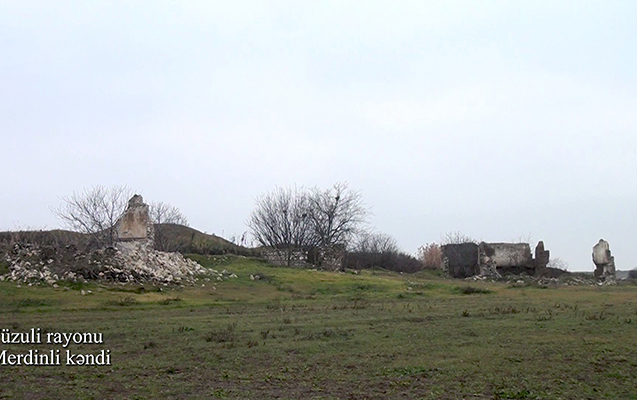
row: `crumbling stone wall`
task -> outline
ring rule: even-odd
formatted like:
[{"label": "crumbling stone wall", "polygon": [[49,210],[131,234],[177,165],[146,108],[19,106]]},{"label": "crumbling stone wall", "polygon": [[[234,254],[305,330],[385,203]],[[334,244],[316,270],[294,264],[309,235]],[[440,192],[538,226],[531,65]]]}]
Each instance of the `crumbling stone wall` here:
[{"label": "crumbling stone wall", "polygon": [[290,255],[287,249],[262,248],[260,251],[262,257],[271,264],[279,266],[288,266],[288,260],[290,267],[297,267],[302,268],[309,267],[308,256],[307,252],[300,249],[292,250]]},{"label": "crumbling stone wall", "polygon": [[609,243],[601,238],[598,243],[593,248],[592,258],[596,268],[594,272],[595,277],[600,278],[608,282],[614,282],[616,278],[616,271],[614,258],[611,254]]},{"label": "crumbling stone wall", "polygon": [[153,225],[150,218],[148,205],[144,203],[141,195],[134,195],[129,201],[126,210],[117,222],[116,229],[118,241],[148,241],[153,242]]},{"label": "crumbling stone wall", "polygon": [[325,248],[318,248],[318,265],[322,268],[328,270],[342,270],[344,267],[345,254],[345,250],[343,246],[336,245]]},{"label": "crumbling stone wall", "polygon": [[549,256],[549,252],[545,250],[543,242],[539,242],[536,248],[536,259],[531,254],[530,245],[526,243],[487,243],[483,242],[478,245],[474,243],[450,244],[441,246],[443,269],[449,276],[456,278],[464,278],[478,275],[495,278],[508,274],[524,274],[535,275],[547,266]]},{"label": "crumbling stone wall", "polygon": [[280,266],[288,266],[288,257],[290,257],[289,262],[289,267],[298,267],[302,268],[317,267],[329,270],[339,270],[343,268],[345,257],[345,250],[340,246],[333,246],[328,248],[293,249],[290,254],[289,249],[262,248],[260,251],[262,257],[272,264]]},{"label": "crumbling stone wall", "polygon": [[535,255],[534,259],[535,267],[535,276],[542,276],[546,275],[547,267],[550,260],[550,251],[545,250],[543,241],[539,241],[535,249]]},{"label": "crumbling stone wall", "polygon": [[443,265],[443,269],[447,275],[456,278],[464,278],[480,274],[479,246],[474,243],[462,243],[460,244],[450,244],[441,246]]},{"label": "crumbling stone wall", "polygon": [[500,278],[501,276],[497,269],[497,264],[495,259],[496,253],[496,249],[484,242],[479,243],[479,275],[484,277],[495,278]]},{"label": "crumbling stone wall", "polygon": [[526,267],[532,265],[532,257],[529,243],[490,243],[487,245],[494,249],[493,261],[500,268],[513,267]]}]

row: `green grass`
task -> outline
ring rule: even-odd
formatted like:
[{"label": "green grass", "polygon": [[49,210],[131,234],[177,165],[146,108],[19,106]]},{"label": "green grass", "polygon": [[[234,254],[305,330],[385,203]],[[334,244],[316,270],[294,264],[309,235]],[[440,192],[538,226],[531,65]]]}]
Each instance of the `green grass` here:
[{"label": "green grass", "polygon": [[[167,398],[282,399],[574,399],[625,399],[637,397],[637,286],[631,285],[612,287],[508,288],[505,284],[465,283],[422,274],[404,275],[373,271],[351,274],[273,267],[250,258],[219,256],[197,258],[205,267],[237,273],[238,278],[221,281],[200,281],[196,286],[152,288],[88,284],[76,289],[23,286],[0,281],[0,327],[24,332],[36,326],[47,332],[103,332],[104,345],[69,345],[73,352],[95,352],[103,348],[112,350],[111,367],[0,366],[0,398],[88,398],[139,399]],[[1,345],[13,351],[59,348],[46,345]],[[249,275],[260,274],[269,279],[251,280]]]}]

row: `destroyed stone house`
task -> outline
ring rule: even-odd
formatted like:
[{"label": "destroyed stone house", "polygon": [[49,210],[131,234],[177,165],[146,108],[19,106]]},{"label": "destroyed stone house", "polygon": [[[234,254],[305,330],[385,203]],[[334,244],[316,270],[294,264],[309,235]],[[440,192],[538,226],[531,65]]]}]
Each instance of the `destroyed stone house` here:
[{"label": "destroyed stone house", "polygon": [[523,273],[536,276],[543,275],[546,271],[546,267],[549,261],[549,251],[544,249],[544,245],[541,240],[535,248],[535,256],[533,258],[529,243],[472,243],[450,244],[441,246],[443,268],[448,275],[454,278],[465,278],[478,275],[494,277],[510,274],[519,275]]},{"label": "destroyed stone house", "polygon": [[339,270],[343,268],[345,253],[344,247],[339,245],[329,246],[330,247],[292,248],[285,247],[280,249],[268,247],[264,247],[258,250],[266,260],[274,265],[305,268],[310,267],[317,267],[329,270]]}]

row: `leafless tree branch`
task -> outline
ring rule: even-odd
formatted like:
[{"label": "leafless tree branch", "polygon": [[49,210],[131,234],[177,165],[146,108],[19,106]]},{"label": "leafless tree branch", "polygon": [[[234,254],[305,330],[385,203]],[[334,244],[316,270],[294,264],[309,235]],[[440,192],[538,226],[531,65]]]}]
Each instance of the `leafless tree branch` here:
[{"label": "leafless tree branch", "polygon": [[116,186],[108,188],[101,186],[95,186],[80,192],[75,192],[71,195],[61,198],[63,203],[56,207],[52,208],[52,212],[71,230],[91,235],[97,245],[102,246],[111,246],[117,241],[115,224],[125,210],[132,191],[126,186]]},{"label": "leafless tree branch", "polygon": [[149,208],[149,212],[151,220],[154,225],[154,241],[156,250],[166,251],[168,247],[168,238],[166,224],[173,224],[185,226],[190,226],[186,217],[177,207],[163,202],[152,202]]}]

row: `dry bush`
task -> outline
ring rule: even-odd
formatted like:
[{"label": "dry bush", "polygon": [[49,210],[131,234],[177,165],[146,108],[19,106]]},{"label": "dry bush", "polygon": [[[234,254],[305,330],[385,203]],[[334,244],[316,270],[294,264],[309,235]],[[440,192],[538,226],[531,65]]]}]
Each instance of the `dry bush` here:
[{"label": "dry bush", "polygon": [[435,243],[428,243],[418,249],[418,259],[423,265],[425,269],[442,269],[442,253],[439,245]]},{"label": "dry bush", "polygon": [[379,268],[392,271],[411,273],[416,272],[422,269],[422,265],[417,259],[410,255],[399,251],[378,253],[380,252],[363,252],[356,251],[347,253],[344,262],[346,268],[358,270],[363,269],[370,269]]},{"label": "dry bush", "polygon": [[563,260],[559,257],[555,257],[550,259],[547,265],[547,268],[551,268],[563,271],[568,271],[569,266],[567,262]]}]

